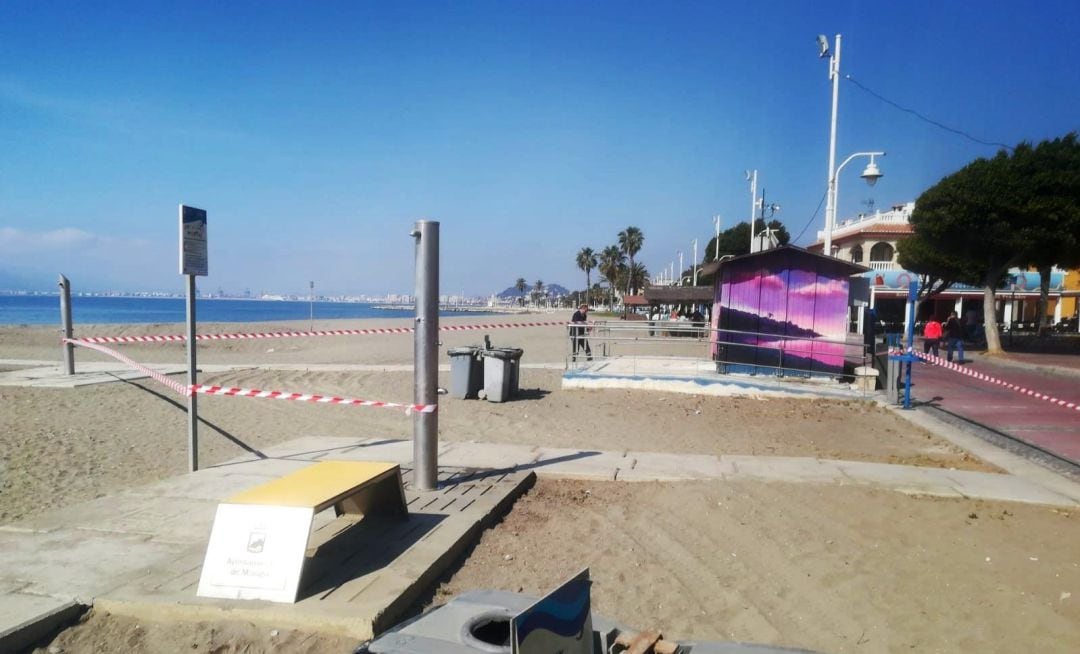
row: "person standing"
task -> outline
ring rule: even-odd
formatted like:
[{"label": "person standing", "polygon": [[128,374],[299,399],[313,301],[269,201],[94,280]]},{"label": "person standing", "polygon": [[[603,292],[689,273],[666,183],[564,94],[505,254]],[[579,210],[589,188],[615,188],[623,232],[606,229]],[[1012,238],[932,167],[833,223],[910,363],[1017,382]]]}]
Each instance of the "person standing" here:
[{"label": "person standing", "polygon": [[570,334],[572,345],[572,360],[576,361],[579,350],[580,349],[590,362],[592,359],[591,348],[586,335],[588,330],[587,323],[588,305],[583,303],[573,315],[571,319]]},{"label": "person standing", "polygon": [[940,357],[939,345],[942,335],[942,326],[935,316],[931,315],[924,328],[924,342],[923,346],[924,350],[924,354],[932,352],[934,357]]},{"label": "person standing", "polygon": [[964,335],[964,328],[960,321],[956,312],[952,312],[946,322],[944,328],[946,340],[947,361],[952,362],[954,349],[958,349],[958,363],[964,363],[964,347],[963,343]]}]

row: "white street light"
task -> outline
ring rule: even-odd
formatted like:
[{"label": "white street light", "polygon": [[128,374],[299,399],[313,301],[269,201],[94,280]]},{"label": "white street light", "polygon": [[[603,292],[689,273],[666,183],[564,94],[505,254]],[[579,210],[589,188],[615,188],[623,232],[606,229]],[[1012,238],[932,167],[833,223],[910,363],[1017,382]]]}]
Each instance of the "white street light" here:
[{"label": "white street light", "polygon": [[746,180],[751,183],[751,197],[750,232],[751,250],[752,250],[755,237],[755,214],[759,204],[756,193],[758,171],[756,169],[752,171],[747,170],[745,173]]},{"label": "white street light", "polygon": [[715,246],[715,251],[714,260],[719,260],[719,245],[720,229],[721,219],[720,215],[714,215],[714,221],[716,233]]},{"label": "white street light", "polygon": [[819,58],[829,57],[829,78],[832,83],[832,92],[827,194],[825,230],[823,253],[832,256],[832,232],[836,222],[837,202],[837,177],[841,169],[856,156],[871,156],[871,161],[861,176],[871,187],[882,175],[873,160],[873,156],[884,156],[885,152],[859,153],[850,156],[839,167],[835,167],[838,112],[838,98],[840,73],[841,35],[837,34],[834,41],[835,51],[831,56],[827,36],[818,34]]},{"label": "white street light", "polygon": [[683,277],[682,273],[684,269],[683,258],[683,253],[680,249],[679,251],[677,251],[679,263],[679,271],[680,277],[678,286],[683,286]]},{"label": "white street light", "polygon": [[855,158],[865,156],[870,157],[870,161],[860,176],[866,181],[868,185],[873,186],[883,175],[874,161],[874,156],[885,156],[886,152],[880,151],[874,152],[861,152],[855,153],[846,158],[836,169],[831,177],[828,191],[830,200],[827,204],[827,209],[824,248],[823,253],[833,256],[832,247],[832,232],[835,227],[838,198],[838,177],[843,168]]},{"label": "white street light", "polygon": [[693,286],[697,287],[697,263],[696,265],[697,257],[697,249],[698,241],[699,240],[695,239],[692,241],[693,245],[693,257],[692,261],[693,271]]}]

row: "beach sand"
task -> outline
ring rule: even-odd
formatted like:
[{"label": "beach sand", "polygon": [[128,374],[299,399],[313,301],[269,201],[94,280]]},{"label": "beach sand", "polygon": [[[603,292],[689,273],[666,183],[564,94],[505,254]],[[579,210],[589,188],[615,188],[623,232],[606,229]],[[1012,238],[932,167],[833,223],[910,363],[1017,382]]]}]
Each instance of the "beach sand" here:
[{"label": "beach sand", "polygon": [[[1075,544],[1080,538],[1076,517],[1049,508],[914,497],[887,491],[847,486],[705,482],[661,484],[584,484],[543,480],[480,544],[438,597],[481,586],[540,593],[585,565],[593,566],[598,611],[633,626],[662,628],[677,637],[734,638],[823,648],[828,651],[970,651],[977,640],[999,651],[1071,649],[1080,639],[1076,600],[1064,596],[1080,589]],[[442,398],[439,411],[440,439],[596,449],[831,458],[993,471],[992,467],[871,402],[713,397],[624,390],[562,391],[559,370],[525,368],[521,371],[522,398],[502,404]],[[187,457],[185,400],[148,379],[69,389],[0,387],[0,524],[186,471]],[[412,335],[395,335],[213,342],[200,344],[200,365],[237,365],[245,368],[199,376],[204,383],[407,402],[412,400]],[[268,445],[306,436],[411,439],[412,419],[397,411],[225,397],[201,397],[201,461],[207,465]],[[479,343],[487,332],[494,343],[525,348],[524,364],[562,363],[568,344],[559,326],[443,333],[440,364],[448,347]],[[60,360],[56,328],[0,327],[0,359]],[[181,363],[182,344],[116,346],[137,361]],[[178,325],[80,326],[77,336],[181,332]],[[135,639],[134,625],[96,614],[81,628],[85,645],[107,630]],[[563,314],[454,318],[443,324],[503,323],[567,319]],[[304,330],[307,323],[273,325],[204,325],[200,332]],[[317,321],[316,329],[408,326],[409,321]],[[233,635],[253,651],[273,651],[265,634]],[[306,652],[336,651],[336,645],[300,634]],[[317,364],[373,367],[349,371],[317,369]],[[101,354],[78,350],[77,361],[106,360]],[[140,630],[175,629],[175,625],[142,624]],[[130,651],[174,651],[141,644]],[[213,625],[221,636],[240,625]],[[202,630],[189,625],[196,643]]]}]

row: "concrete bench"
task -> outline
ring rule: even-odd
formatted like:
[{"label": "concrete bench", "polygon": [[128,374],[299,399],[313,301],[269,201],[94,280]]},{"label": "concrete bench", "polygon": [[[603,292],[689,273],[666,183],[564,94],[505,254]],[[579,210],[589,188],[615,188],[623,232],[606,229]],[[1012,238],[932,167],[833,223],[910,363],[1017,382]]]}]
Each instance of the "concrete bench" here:
[{"label": "concrete bench", "polygon": [[252,504],[311,508],[315,514],[333,505],[336,515],[407,515],[407,511],[399,465],[393,463],[346,461],[323,461],[237,494],[226,501],[231,504]]}]

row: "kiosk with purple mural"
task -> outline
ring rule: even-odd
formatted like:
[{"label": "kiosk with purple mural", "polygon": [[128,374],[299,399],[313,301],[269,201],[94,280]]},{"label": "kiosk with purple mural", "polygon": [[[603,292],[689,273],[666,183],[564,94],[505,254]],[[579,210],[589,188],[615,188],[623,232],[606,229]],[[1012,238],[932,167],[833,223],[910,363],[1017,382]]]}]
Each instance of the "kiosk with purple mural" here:
[{"label": "kiosk with purple mural", "polygon": [[711,352],[719,371],[758,374],[812,375],[835,376],[843,373],[849,317],[850,276],[869,270],[862,266],[809,252],[793,245],[730,258],[720,265],[715,281]]}]

